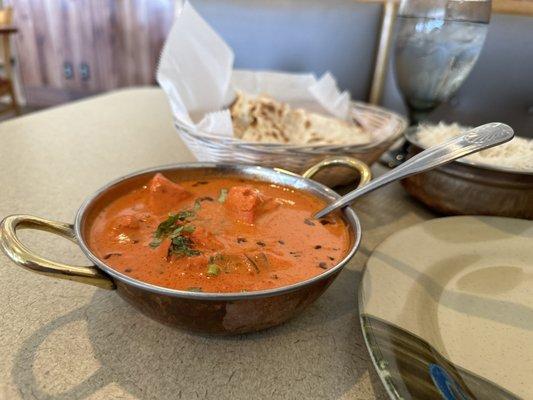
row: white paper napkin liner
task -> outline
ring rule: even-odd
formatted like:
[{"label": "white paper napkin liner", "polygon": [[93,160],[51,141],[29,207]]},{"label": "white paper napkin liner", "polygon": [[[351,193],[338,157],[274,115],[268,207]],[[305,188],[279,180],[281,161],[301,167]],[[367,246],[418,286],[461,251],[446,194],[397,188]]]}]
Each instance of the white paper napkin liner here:
[{"label": "white paper napkin liner", "polygon": [[[260,71],[232,70],[234,57],[233,51],[194,9],[189,2],[185,2],[183,8],[176,18],[162,52],[157,75],[158,82],[168,96],[172,111],[177,121],[191,129],[227,137],[233,137],[233,128],[230,113],[225,109],[235,97],[235,90],[241,90],[251,95],[268,94],[277,100],[294,104],[305,103],[313,109],[320,109],[347,121],[350,117],[350,97],[348,92],[340,92],[332,75],[328,72],[318,81],[313,74],[302,74]],[[204,115],[197,124],[190,115]]]},{"label": "white paper napkin liner", "polygon": [[194,9],[189,2],[185,2],[181,12],[176,18],[167,38],[161,54],[157,77],[158,82],[169,98],[172,111],[176,119],[189,126],[193,124],[190,116],[190,112],[208,112],[220,109],[228,92],[232,71],[234,55],[232,50]]},{"label": "white paper napkin liner", "polygon": [[202,119],[196,126],[196,129],[200,132],[204,132],[217,135],[218,136],[232,138],[233,136],[233,126],[230,112],[227,108],[226,110],[218,111],[206,114]]},{"label": "white paper napkin liner", "polygon": [[341,93],[338,88],[337,83],[332,74],[328,71],[315,83],[308,88],[309,92],[312,94],[314,99],[319,102],[321,106],[331,114],[337,118],[348,121],[351,118],[350,113],[350,102],[351,100],[349,92],[345,91]]},{"label": "white paper napkin liner", "polygon": [[234,90],[240,90],[251,95],[258,95],[265,94],[270,96],[278,101],[287,102],[303,102],[312,101],[313,98],[308,89],[312,85],[316,83],[314,74],[287,73],[272,71],[264,71],[234,70],[231,81],[231,88]]}]

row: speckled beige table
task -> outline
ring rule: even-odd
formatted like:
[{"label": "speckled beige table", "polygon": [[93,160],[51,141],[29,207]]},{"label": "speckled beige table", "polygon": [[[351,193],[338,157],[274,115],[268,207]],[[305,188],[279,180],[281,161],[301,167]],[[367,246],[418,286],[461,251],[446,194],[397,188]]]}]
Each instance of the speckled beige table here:
[{"label": "speckled beige table", "polygon": [[[362,199],[356,205],[363,227],[363,243],[357,255],[323,296],[299,317],[280,327],[256,334],[230,338],[201,337],[173,330],[150,320],[132,309],[114,293],[75,283],[50,279],[18,268],[0,254],[0,399],[141,399],[386,399],[385,392],[374,371],[362,338],[358,321],[356,293],[362,268],[372,249],[392,232],[431,217],[429,213],[409,199],[399,185],[392,185]],[[161,91],[154,88],[121,91],[29,115],[0,124],[0,217],[15,213],[27,213],[72,223],[76,211],[84,198],[111,179],[144,167],[193,160],[173,129],[169,108]],[[83,264],[87,262],[76,245],[44,233],[23,231],[21,236],[31,248],[51,258]]]}]

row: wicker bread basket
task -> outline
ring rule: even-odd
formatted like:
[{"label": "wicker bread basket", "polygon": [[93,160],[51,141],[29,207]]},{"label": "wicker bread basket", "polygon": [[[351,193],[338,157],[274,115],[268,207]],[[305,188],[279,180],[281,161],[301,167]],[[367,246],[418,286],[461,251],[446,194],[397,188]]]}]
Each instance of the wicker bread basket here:
[{"label": "wicker bread basket", "polygon": [[[222,137],[204,132],[194,132],[177,122],[174,124],[181,137],[195,157],[200,161],[250,164],[276,168],[281,168],[300,174],[314,164],[329,156],[347,156],[354,157],[370,165],[378,159],[400,136],[407,126],[406,119],[395,113],[379,107],[359,102],[352,102],[352,114],[355,120],[364,126],[372,135],[373,139],[370,143],[354,145],[290,145],[274,143],[246,142],[235,138]],[[322,174],[316,179],[330,186],[334,186],[347,183],[355,178],[353,171],[342,167],[333,167],[320,173]]]}]

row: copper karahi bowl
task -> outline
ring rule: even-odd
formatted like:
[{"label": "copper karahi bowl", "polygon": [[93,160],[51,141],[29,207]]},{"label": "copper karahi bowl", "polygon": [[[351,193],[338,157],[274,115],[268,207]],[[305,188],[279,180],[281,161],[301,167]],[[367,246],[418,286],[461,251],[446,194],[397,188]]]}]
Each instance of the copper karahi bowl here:
[{"label": "copper karahi bowl", "polygon": [[[0,246],[9,258],[17,264],[32,271],[57,278],[72,280],[110,290],[116,290],[119,295],[134,307],[151,318],[168,325],[200,333],[217,334],[238,334],[256,331],[278,325],[298,314],[322,294],[356,252],[361,240],[360,222],[355,212],[350,208],[343,209],[343,218],[350,233],[351,242],[348,252],[338,264],[315,277],[287,286],[267,290],[235,293],[214,293],[183,291],[152,285],[125,275],[115,270],[95,255],[88,245],[88,235],[96,217],[102,209],[115,199],[135,188],[159,171],[173,181],[229,176],[236,176],[288,186],[312,194],[329,202],[339,197],[332,189],[310,179],[320,170],[331,165],[344,165],[358,170],[361,174],[360,185],[370,180],[370,171],[365,164],[354,159],[341,157],[325,160],[311,168],[301,176],[282,170],[253,166],[206,163],[191,163],[152,168],[125,176],[109,183],[87,199],[78,210],[74,224],[55,222],[28,215],[15,215],[4,218],[0,226]],[[43,230],[62,236],[76,243],[94,265],[83,267],[69,265],[48,260],[33,253],[21,243],[16,234],[18,229],[25,228]]]}]

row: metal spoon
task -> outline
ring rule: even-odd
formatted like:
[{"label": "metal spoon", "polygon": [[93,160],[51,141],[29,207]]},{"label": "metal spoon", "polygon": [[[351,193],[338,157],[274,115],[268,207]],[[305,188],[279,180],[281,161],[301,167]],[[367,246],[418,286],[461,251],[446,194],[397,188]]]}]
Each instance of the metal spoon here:
[{"label": "metal spoon", "polygon": [[465,156],[506,142],[510,140],[515,136],[512,128],[506,124],[494,122],[483,125],[472,129],[461,136],[453,138],[441,144],[429,148],[416,155],[397,167],[373,180],[366,185],[352,191],[332,203],[315,214],[315,218],[321,218],[333,211],[349,204],[357,198],[394,181],[441,166],[454,160]]}]

